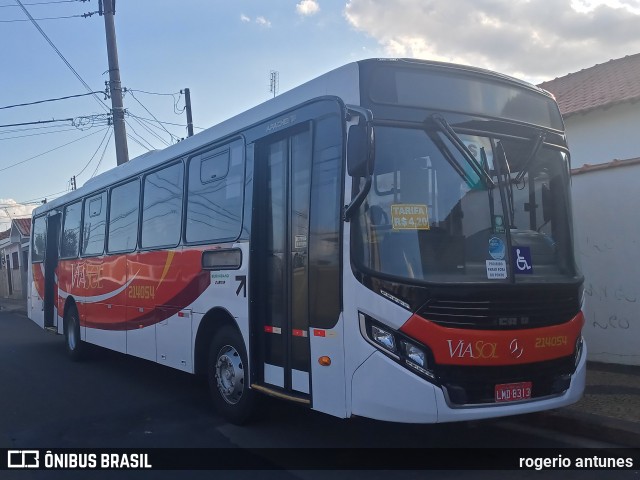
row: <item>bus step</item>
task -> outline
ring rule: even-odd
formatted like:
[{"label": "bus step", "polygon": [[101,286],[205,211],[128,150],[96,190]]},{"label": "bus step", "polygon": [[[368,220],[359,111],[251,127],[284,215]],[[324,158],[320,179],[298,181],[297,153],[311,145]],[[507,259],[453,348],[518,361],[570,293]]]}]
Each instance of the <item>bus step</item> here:
[{"label": "bus step", "polygon": [[261,392],[267,395],[291,401],[303,404],[310,405],[311,401],[307,398],[304,398],[301,394],[300,396],[293,394],[282,392],[278,390],[266,387],[262,385],[252,384],[251,388]]}]

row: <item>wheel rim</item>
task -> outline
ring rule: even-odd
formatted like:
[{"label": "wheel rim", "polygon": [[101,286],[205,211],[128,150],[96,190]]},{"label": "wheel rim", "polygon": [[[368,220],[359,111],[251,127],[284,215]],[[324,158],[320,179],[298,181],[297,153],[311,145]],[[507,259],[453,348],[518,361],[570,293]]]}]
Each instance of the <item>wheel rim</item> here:
[{"label": "wheel rim", "polygon": [[244,372],[242,360],[237,350],[233,346],[226,345],[220,351],[217,357],[215,375],[218,389],[223,399],[229,404],[233,405],[239,402],[244,390]]},{"label": "wheel rim", "polygon": [[78,339],[77,338],[75,318],[71,317],[69,322],[67,334],[67,340],[69,349],[72,351],[76,349]]}]

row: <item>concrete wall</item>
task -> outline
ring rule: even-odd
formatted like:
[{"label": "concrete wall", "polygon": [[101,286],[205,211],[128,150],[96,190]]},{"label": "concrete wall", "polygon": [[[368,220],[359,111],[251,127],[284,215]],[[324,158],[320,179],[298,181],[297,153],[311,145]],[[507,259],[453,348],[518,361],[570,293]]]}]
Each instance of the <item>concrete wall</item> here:
[{"label": "concrete wall", "polygon": [[630,104],[626,103],[604,109],[595,110],[583,115],[579,114],[565,118],[565,125],[572,161],[572,168],[578,168],[585,164],[597,164],[606,163],[616,159],[626,159],[640,157],[640,144],[638,140],[638,127],[640,123],[640,104]]},{"label": "concrete wall", "polygon": [[[590,360],[631,365],[640,365],[640,186],[640,164],[587,172],[573,176],[572,190],[577,259],[585,277],[585,305],[584,310],[586,321],[584,330]],[[616,144],[599,133],[590,139],[586,138],[582,142],[592,144],[595,150],[601,142],[604,146]],[[569,146],[579,152],[575,141]],[[639,146],[634,156],[640,156]],[[591,151],[583,146],[582,150]]]}]

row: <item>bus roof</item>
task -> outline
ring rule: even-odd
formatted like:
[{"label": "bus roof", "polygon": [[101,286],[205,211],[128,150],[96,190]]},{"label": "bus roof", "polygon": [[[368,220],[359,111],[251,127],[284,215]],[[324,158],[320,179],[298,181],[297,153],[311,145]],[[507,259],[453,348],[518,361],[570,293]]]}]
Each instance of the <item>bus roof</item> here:
[{"label": "bus roof", "polygon": [[114,184],[171,160],[183,157],[213,142],[231,135],[314,98],[325,96],[335,96],[341,98],[344,103],[358,105],[360,101],[359,92],[359,73],[358,62],[353,62],[326,73],[235,116],[164,149],[148,152],[132,159],[126,163],[111,169],[89,180],[76,190],[64,195],[36,208],[32,214],[35,216],[68,203],[76,199]]},{"label": "bus roof", "polygon": [[178,143],[161,150],[151,151],[134,158],[122,165],[113,168],[89,180],[82,186],[76,190],[64,195],[36,208],[33,213],[34,216],[61,206],[84,196],[92,192],[101,190],[109,186],[153,168],[173,159],[181,158],[203,147],[240,131],[314,98],[325,96],[335,96],[341,98],[345,104],[360,105],[360,64],[383,63],[396,63],[408,65],[417,65],[466,73],[475,73],[511,83],[534,90],[550,97],[549,93],[527,82],[492,71],[470,66],[434,61],[413,59],[378,58],[358,61],[339,67],[226,120]]}]

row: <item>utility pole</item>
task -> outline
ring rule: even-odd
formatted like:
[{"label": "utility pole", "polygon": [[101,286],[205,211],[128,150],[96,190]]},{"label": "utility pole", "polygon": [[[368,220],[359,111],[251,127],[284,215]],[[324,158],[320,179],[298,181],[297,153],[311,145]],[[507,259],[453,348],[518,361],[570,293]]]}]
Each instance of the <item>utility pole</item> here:
[{"label": "utility pole", "polygon": [[117,165],[121,165],[129,160],[124,115],[123,99],[118,60],[114,19],[115,9],[115,0],[99,0],[101,7],[104,3],[104,9],[100,8],[101,13],[104,17],[107,47],[109,71],[109,87],[112,104],[112,114],[113,118]]},{"label": "utility pole", "polygon": [[187,118],[187,122],[188,136],[193,136],[194,132],[193,131],[193,127],[192,114],[191,105],[190,92],[189,88],[185,88],[181,93],[184,93],[185,97],[185,105]]}]

